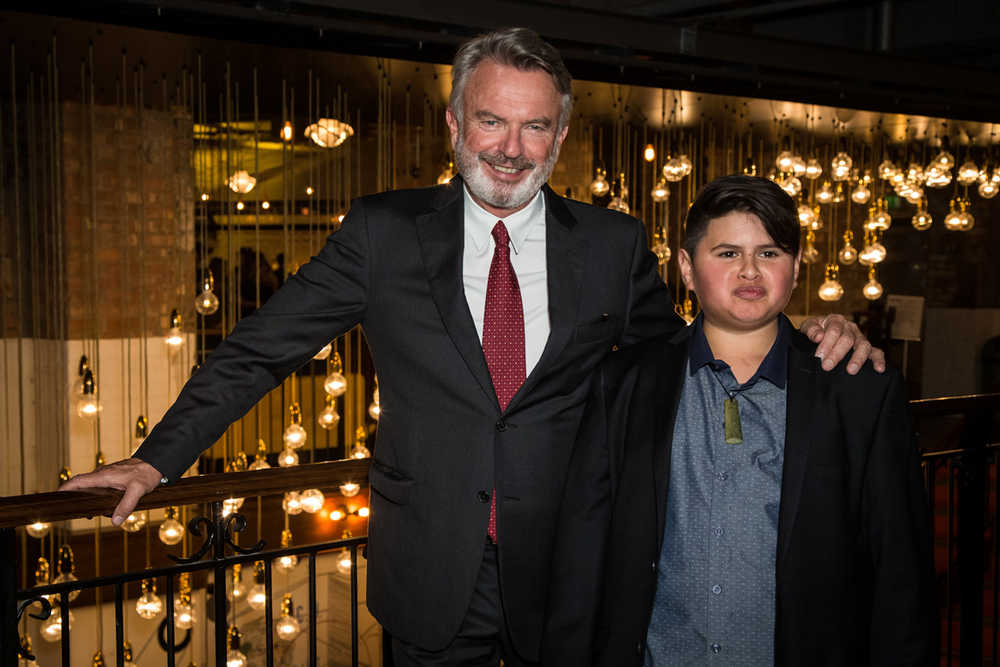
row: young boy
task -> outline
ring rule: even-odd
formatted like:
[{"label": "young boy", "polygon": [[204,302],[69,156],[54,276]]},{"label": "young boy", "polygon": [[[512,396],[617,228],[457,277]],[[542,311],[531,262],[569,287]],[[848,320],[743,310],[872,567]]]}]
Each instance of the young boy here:
[{"label": "young boy", "polygon": [[[833,373],[822,373],[815,345],[793,328],[782,313],[797,282],[800,256],[798,220],[794,201],[769,179],[732,175],[703,188],[688,213],[685,243],[679,258],[683,281],[697,296],[702,312],[686,330],[612,355],[602,368],[584,437],[608,458],[612,518],[604,563],[603,592],[595,634],[596,663],[607,667],[683,665],[910,665],[935,663],[937,644],[928,515],[901,376],[894,369],[880,376],[869,365],[850,377],[841,364]],[[600,507],[580,490],[582,513]],[[573,485],[591,484],[578,469]],[[595,537],[600,537],[599,512],[594,512]],[[586,463],[592,474],[601,466]]]}]

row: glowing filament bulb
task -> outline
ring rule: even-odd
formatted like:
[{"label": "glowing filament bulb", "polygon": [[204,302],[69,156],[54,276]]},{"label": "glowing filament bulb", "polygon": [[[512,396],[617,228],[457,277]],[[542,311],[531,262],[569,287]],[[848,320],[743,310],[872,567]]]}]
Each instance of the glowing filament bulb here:
[{"label": "glowing filament bulb", "polygon": [[176,309],[171,312],[170,323],[170,328],[164,342],[170,350],[177,350],[184,344],[184,338],[181,329],[181,317]]},{"label": "glowing filament bulb", "polygon": [[161,598],[157,595],[155,581],[151,579],[144,579],[141,583],[141,594],[136,603],[136,613],[142,618],[148,620],[152,619],[158,616],[163,612],[164,604]]},{"label": "glowing filament bulb", "polygon": [[293,607],[291,595],[285,594],[283,597],[281,607],[281,615],[276,624],[275,628],[279,638],[284,641],[291,641],[299,634],[300,628],[300,624],[292,614]]},{"label": "glowing filament bulb", "polygon": [[184,526],[176,519],[178,509],[175,507],[168,507],[166,511],[166,517],[159,527],[158,532],[159,539],[166,545],[175,545],[181,541],[185,532]]},{"label": "glowing filament bulb", "polygon": [[195,298],[195,309],[201,316],[209,316],[217,312],[219,305],[219,299],[214,293],[214,276],[210,270],[206,272],[202,285],[202,292]]},{"label": "glowing filament bulb", "polygon": [[299,499],[302,510],[313,515],[322,508],[325,501],[325,497],[319,489],[311,488],[301,492]]},{"label": "glowing filament bulb", "polygon": [[838,268],[836,264],[827,264],[825,274],[825,280],[818,289],[818,295],[822,301],[837,301],[843,296],[844,290],[838,279]]},{"label": "glowing filament bulb", "polygon": [[25,527],[26,532],[32,537],[40,539],[48,533],[51,527],[51,523],[41,522],[35,522],[26,526]]},{"label": "glowing filament bulb", "polygon": [[869,270],[869,279],[863,288],[862,292],[866,299],[871,300],[876,300],[882,296],[883,292],[882,284],[877,281],[874,266]]}]

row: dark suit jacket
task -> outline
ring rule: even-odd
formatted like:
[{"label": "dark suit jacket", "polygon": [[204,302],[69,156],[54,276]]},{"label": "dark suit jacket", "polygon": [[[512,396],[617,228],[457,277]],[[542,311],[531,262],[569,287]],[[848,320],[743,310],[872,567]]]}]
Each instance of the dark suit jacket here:
[{"label": "dark suit jacket", "polygon": [[501,413],[464,292],[462,274],[464,232],[462,182],[457,178],[451,185],[419,190],[388,192],[355,200],[340,230],[330,236],[324,248],[253,316],[243,319],[194,376],[137,454],[173,480],[264,394],[332,339],[361,323],[379,374],[381,409],[377,446],[370,472],[372,514],[369,523],[367,604],[392,635],[431,650],[444,648],[455,635],[469,603],[483,553],[491,488],[497,491],[502,595],[515,645],[529,659],[538,654],[555,520],[593,369],[614,345],[631,343],[680,327],[640,223],[631,217],[561,198],[545,187],[548,292],[551,332],[540,360],[506,410]]},{"label": "dark suit jacket", "polygon": [[[775,656],[776,665],[904,665],[936,663],[937,632],[930,547],[930,529],[917,452],[900,374],[893,369],[879,376],[867,364],[856,378],[846,374],[842,365],[825,373],[814,356],[815,346],[802,333],[792,332],[788,353],[787,420],[777,548]],[[663,538],[674,422],[683,384],[689,328],[611,355],[598,373],[581,441],[590,441],[574,465],[566,494],[580,499],[576,517],[563,524],[576,535],[563,534],[558,542],[581,543],[582,526],[589,525],[599,540],[602,508],[613,507],[606,554],[586,558],[581,550],[571,569],[558,568],[554,586],[575,592],[575,613],[564,608],[550,620],[550,655],[564,653],[564,664],[585,664],[589,658],[572,653],[597,616],[595,631],[596,663],[610,667],[642,664],[646,632],[653,606],[659,557]],[[598,609],[586,602],[602,594],[597,588],[569,584],[589,580],[603,583],[603,599]]]}]

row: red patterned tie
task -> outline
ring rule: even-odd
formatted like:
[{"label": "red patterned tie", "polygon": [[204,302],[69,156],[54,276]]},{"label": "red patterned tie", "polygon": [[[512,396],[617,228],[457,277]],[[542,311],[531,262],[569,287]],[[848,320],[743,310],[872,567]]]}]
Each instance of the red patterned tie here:
[{"label": "red patterned tie", "polygon": [[[508,231],[502,221],[498,221],[491,232],[496,246],[490,269],[486,294],[482,345],[484,354],[494,385],[501,411],[505,410],[510,401],[523,383],[526,375],[525,357],[524,316],[519,284],[510,261],[510,247]],[[492,497],[488,529],[488,534],[492,540],[497,541],[496,500],[495,489]]]}]

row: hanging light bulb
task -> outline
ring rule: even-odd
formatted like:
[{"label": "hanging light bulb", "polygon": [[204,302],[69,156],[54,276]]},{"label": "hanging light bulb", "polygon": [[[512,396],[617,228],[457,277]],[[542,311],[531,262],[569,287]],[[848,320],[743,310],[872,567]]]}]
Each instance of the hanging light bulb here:
[{"label": "hanging light bulb", "polygon": [[911,223],[914,228],[921,231],[925,230],[931,227],[933,222],[932,216],[926,211],[926,199],[922,199],[918,204],[918,209],[916,213],[911,219]]},{"label": "hanging light bulb", "polygon": [[299,500],[302,510],[310,514],[314,514],[321,510],[325,501],[324,495],[318,488],[312,488],[302,491],[299,495]]},{"label": "hanging light bulb", "polygon": [[347,389],[347,381],[343,373],[343,364],[340,356],[338,352],[334,352],[328,360],[327,371],[327,375],[324,381],[324,389],[326,393],[335,398],[344,394]]},{"label": "hanging light bulb", "polygon": [[651,196],[654,202],[658,203],[662,203],[668,200],[670,194],[665,177],[660,177],[651,192]]},{"label": "hanging light bulb", "polygon": [[878,167],[878,177],[882,180],[890,181],[897,172],[898,168],[893,161],[886,159]]},{"label": "hanging light bulb", "polygon": [[240,649],[240,641],[242,636],[237,627],[234,625],[229,627],[227,635],[227,644],[226,667],[247,667],[248,663],[247,657]]},{"label": "hanging light bulb", "polygon": [[945,227],[949,230],[956,231],[961,231],[963,223],[959,206],[959,199],[952,199],[950,203],[950,209],[943,222]]},{"label": "hanging light bulb", "polygon": [[804,176],[810,180],[816,180],[822,175],[823,169],[819,160],[814,157],[810,157],[806,162]]},{"label": "hanging light bulb", "polygon": [[170,351],[177,350],[183,345],[184,341],[183,333],[181,330],[181,317],[177,310],[173,308],[170,318],[170,328],[164,341]]},{"label": "hanging light bulb", "polygon": [[280,131],[281,139],[286,142],[292,141],[294,134],[294,129],[292,123],[289,121],[285,121]]},{"label": "hanging light bulb", "polygon": [[659,228],[654,232],[653,243],[650,249],[657,258],[658,264],[662,266],[668,262],[672,256],[672,252],[668,244],[663,240]]},{"label": "hanging light bulb", "polygon": [[339,486],[340,493],[345,497],[351,497],[355,496],[359,493],[360,489],[360,485],[356,483],[352,482],[345,482]]},{"label": "hanging light bulb", "polygon": [[863,181],[859,181],[851,193],[851,199],[855,204],[862,205],[866,204],[871,199],[871,192]]},{"label": "hanging light bulb", "polygon": [[[298,562],[298,557],[293,554],[279,557],[276,562],[279,569],[286,573],[294,569]],[[281,535],[281,547],[285,549],[292,546],[292,534],[290,530],[284,529]]]},{"label": "hanging light bulb", "polygon": [[933,188],[943,188],[950,184],[952,180],[952,174],[950,170],[943,168],[936,164],[931,164],[925,171],[925,186]]},{"label": "hanging light bulb", "polygon": [[643,157],[646,162],[654,162],[656,155],[655,147],[651,144],[647,144],[645,148],[643,153]]},{"label": "hanging light bulb", "polygon": [[962,185],[970,185],[976,182],[980,174],[979,169],[975,163],[971,161],[964,162],[959,169],[956,178],[957,182]]},{"label": "hanging light bulb", "polygon": [[877,233],[873,231],[867,231],[865,237],[865,244],[859,255],[859,262],[867,267],[884,261],[887,253],[885,247],[879,242]]},{"label": "hanging light bulb", "polygon": [[[35,571],[35,587],[42,586],[50,585],[50,566],[47,559],[40,556],[37,560],[37,567]],[[51,604],[55,604],[58,600],[57,596],[51,595],[43,595],[42,597],[49,601]]]},{"label": "hanging light bulb", "polygon": [[[225,470],[227,472],[245,472],[248,468],[248,460],[247,455],[243,452],[239,452],[234,458],[227,463]],[[244,503],[245,499],[241,497],[231,497],[224,500],[222,504],[223,517],[227,517],[236,512],[241,508]]]},{"label": "hanging light bulb", "polygon": [[174,624],[176,629],[181,630],[186,630],[191,628],[197,620],[197,617],[192,603],[191,592],[191,574],[186,572],[179,575],[179,590],[174,607]]},{"label": "hanging light bulb", "polygon": [[304,133],[306,137],[310,138],[316,145],[322,148],[334,148],[342,144],[354,134],[354,128],[347,123],[333,118],[319,118],[316,122],[307,126]]},{"label": "hanging light bulb", "polygon": [[845,230],[843,237],[844,244],[838,253],[838,261],[845,266],[854,264],[858,258],[858,253],[851,243],[853,239],[853,233],[849,230]]},{"label": "hanging light bulb", "polygon": [[606,171],[599,167],[595,171],[595,177],[590,186],[590,192],[596,197],[603,197],[609,192],[610,186],[606,178]]},{"label": "hanging light bulb", "polygon": [[832,203],[834,196],[834,192],[829,182],[824,182],[816,193],[816,201],[821,204],[827,204]]},{"label": "hanging light bulb", "polygon": [[798,196],[802,189],[802,184],[799,178],[793,175],[787,175],[786,177],[782,178],[778,184],[789,196],[794,197]]},{"label": "hanging light bulb", "polygon": [[231,584],[226,592],[229,599],[234,601],[238,601],[244,599],[248,593],[248,588],[243,580],[242,573],[242,564],[236,562],[231,569]]},{"label": "hanging light bulb", "polygon": [[883,293],[883,288],[876,278],[876,271],[874,266],[871,266],[868,273],[869,280],[864,286],[862,291],[865,298],[872,301],[880,298]]},{"label": "hanging light bulb", "polygon": [[318,415],[317,420],[322,429],[329,430],[336,427],[340,420],[340,416],[337,410],[334,397],[326,394],[325,400],[326,406]]},{"label": "hanging light bulb", "polygon": [[685,154],[681,154],[678,158],[678,162],[682,173],[682,178],[688,175],[692,172],[693,168],[693,164],[689,157]]},{"label": "hanging light bulb", "polygon": [[299,464],[299,458],[297,452],[291,448],[285,447],[280,453],[278,457],[278,465],[281,467],[291,467]]},{"label": "hanging light bulb", "polygon": [[147,512],[143,511],[139,511],[137,512],[133,512],[126,517],[126,519],[122,522],[121,527],[124,531],[131,533],[137,533],[146,525],[148,518]]},{"label": "hanging light bulb", "polygon": [[954,156],[946,149],[942,149],[935,157],[933,161],[936,165],[945,170],[950,170],[955,164]]},{"label": "hanging light bulb", "polygon": [[102,650],[98,648],[93,655],[91,663],[91,667],[106,667],[106,665]]},{"label": "hanging light bulb", "polygon": [[916,205],[924,198],[924,191],[922,187],[918,185],[910,185],[903,194],[903,197],[910,203]]},{"label": "hanging light bulb", "polygon": [[37,521],[24,527],[27,534],[34,538],[39,539],[47,535],[51,527],[51,523]]},{"label": "hanging light bulb", "polygon": [[[350,550],[345,547],[341,551],[337,557],[337,562],[336,566],[338,571],[342,574],[346,575],[351,573],[353,562]],[[349,530],[345,530],[342,534],[342,539],[349,539],[353,536]]]},{"label": "hanging light bulb", "polygon": [[977,187],[977,191],[980,196],[985,199],[991,199],[997,195],[998,191],[1000,191],[1000,186],[990,178],[985,178],[986,175],[984,171]]},{"label": "hanging light bulb", "polygon": [[185,532],[184,526],[177,520],[178,512],[178,507],[167,507],[165,511],[165,518],[158,530],[158,535],[161,542],[168,546],[177,544],[182,540]]},{"label": "hanging light bulb", "polygon": [[219,305],[219,299],[214,293],[214,277],[211,270],[207,270],[202,285],[202,292],[196,297],[194,306],[197,313],[203,316],[209,316],[217,312]]},{"label": "hanging light bulb", "polygon": [[793,171],[794,156],[792,152],[787,150],[783,150],[776,156],[775,165],[779,171],[788,173]]},{"label": "hanging light bulb", "polygon": [[131,643],[127,639],[123,641],[123,667],[135,667],[133,652]]},{"label": "hanging light bulb", "polygon": [[798,206],[798,214],[800,226],[804,228],[809,227],[815,219],[815,213],[813,208],[803,203]]},{"label": "hanging light bulb", "polygon": [[303,510],[300,495],[297,491],[286,491],[283,496],[282,507],[283,511],[290,515],[295,515],[300,514]]},{"label": "hanging light bulb", "polygon": [[371,456],[370,452],[366,446],[367,434],[366,430],[364,426],[359,426],[356,430],[356,441],[351,452],[351,458],[359,459],[368,458]]},{"label": "hanging light bulb", "polygon": [[807,166],[805,160],[801,156],[795,155],[792,159],[791,172],[797,177],[801,178],[805,176],[807,171]]},{"label": "hanging light bulb", "polygon": [[[69,545],[64,544],[59,548],[57,560],[57,570],[60,574],[54,578],[52,583],[57,584],[74,582],[78,580],[75,574],[75,562],[73,552]],[[79,594],[79,590],[71,590],[68,595],[69,602],[75,600]]]},{"label": "hanging light bulb", "polygon": [[865,223],[865,228],[874,231],[887,231],[891,225],[892,220],[887,210],[887,201],[883,198],[879,198],[873,206],[869,207],[869,215]]},{"label": "hanging light bulb", "polygon": [[852,158],[846,152],[840,152],[831,160],[831,178],[835,181],[845,181],[850,175],[853,162]]},{"label": "hanging light bulb", "polygon": [[71,389],[71,393],[72,397],[77,398],[83,393],[84,387],[84,376],[89,368],[89,361],[86,355],[81,355],[78,365],[78,376]]},{"label": "hanging light bulb", "polygon": [[256,184],[257,180],[245,170],[240,170],[233,173],[228,179],[227,184],[233,192],[247,194],[253,189]]},{"label": "hanging light bulb", "polygon": [[607,206],[608,209],[615,210],[627,214],[631,211],[628,202],[628,189],[625,183],[625,177],[624,173],[620,173],[618,183],[618,192],[611,199]]},{"label": "hanging light bulb", "polygon": [[[50,615],[42,624],[40,628],[40,633],[43,640],[52,643],[60,641],[62,637],[62,619],[61,612],[58,606],[53,606]],[[69,620],[69,629],[71,632],[75,619],[74,615],[71,610],[68,614]]]},{"label": "hanging light bulb", "polygon": [[148,435],[148,420],[143,414],[139,414],[136,420],[134,430],[132,455],[136,451]]},{"label": "hanging light bulb", "polygon": [[248,466],[248,470],[259,470],[268,469],[271,467],[267,461],[267,447],[263,439],[259,439],[254,461]]},{"label": "hanging light bulb", "polygon": [[817,231],[821,230],[824,226],[824,222],[821,216],[821,210],[819,206],[815,206],[813,209],[813,215],[809,224],[808,229],[813,231]]},{"label": "hanging light bulb", "polygon": [[752,157],[746,157],[744,165],[742,172],[744,175],[757,176],[758,172],[758,168]]},{"label": "hanging light bulb", "polygon": [[291,595],[286,593],[283,597],[281,605],[281,614],[276,623],[275,628],[279,638],[283,641],[291,641],[300,633],[300,623],[293,617],[292,612],[293,608]]},{"label": "hanging light bulb", "polygon": [[158,616],[163,612],[164,604],[162,600],[157,594],[155,580],[151,579],[142,579],[140,586],[141,594],[136,602],[136,613],[142,618],[148,620],[152,619]]},{"label": "hanging light bulb", "polygon": [[815,240],[815,234],[811,229],[806,231],[806,243],[802,253],[802,261],[808,264],[812,264],[819,260],[819,254],[814,244]]},{"label": "hanging light bulb", "polygon": [[685,176],[684,169],[684,163],[678,158],[673,158],[668,155],[668,158],[662,169],[663,176],[670,182],[678,182]]},{"label": "hanging light bulb", "polygon": [[839,300],[843,296],[844,290],[838,279],[839,267],[834,263],[830,263],[826,265],[825,274],[825,280],[818,289],[818,295],[821,300],[830,302]]},{"label": "hanging light bulb", "polygon": [[96,395],[96,383],[92,372],[89,368],[84,372],[82,386],[82,392],[78,397],[76,403],[77,412],[78,416],[89,419],[95,418],[102,409],[102,407],[98,401]]},{"label": "hanging light bulb", "polygon": [[833,196],[832,203],[842,203],[844,200],[844,191],[842,183],[837,183]]},{"label": "hanging light bulb", "polygon": [[248,605],[253,609],[259,611],[263,609],[266,605],[267,597],[265,581],[265,566],[263,561],[256,561],[254,565],[254,578],[255,584],[249,591],[246,597]]},{"label": "hanging light bulb", "polygon": [[906,175],[906,179],[912,183],[918,184],[923,182],[925,178],[925,172],[922,166],[919,163],[913,162],[908,165]]},{"label": "hanging light bulb", "polygon": [[297,449],[301,447],[306,443],[307,437],[307,433],[301,425],[301,411],[298,403],[294,402],[289,406],[290,416],[290,422],[284,431],[283,438],[286,447],[293,449]]}]

